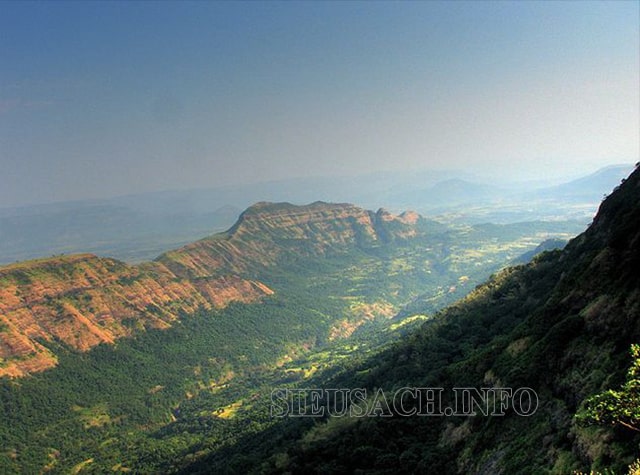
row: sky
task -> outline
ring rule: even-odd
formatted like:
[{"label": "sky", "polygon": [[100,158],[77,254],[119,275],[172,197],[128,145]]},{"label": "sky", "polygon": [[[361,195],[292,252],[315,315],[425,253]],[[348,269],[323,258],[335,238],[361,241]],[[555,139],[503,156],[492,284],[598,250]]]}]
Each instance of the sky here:
[{"label": "sky", "polygon": [[374,171],[460,169],[535,178],[586,173],[611,164],[640,161],[640,2],[506,2],[158,2],[4,2],[0,2],[0,207],[106,197],[157,190],[203,188],[308,176],[352,175]]}]

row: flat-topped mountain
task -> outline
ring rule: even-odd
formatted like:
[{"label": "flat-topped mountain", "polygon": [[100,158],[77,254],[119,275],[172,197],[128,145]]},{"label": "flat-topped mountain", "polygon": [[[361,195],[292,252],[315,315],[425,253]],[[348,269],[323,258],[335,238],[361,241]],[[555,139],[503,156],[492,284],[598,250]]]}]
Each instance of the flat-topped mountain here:
[{"label": "flat-topped mountain", "polygon": [[161,255],[157,260],[178,275],[193,277],[199,277],[232,270],[237,273],[249,272],[257,266],[268,266],[287,256],[319,256],[344,252],[355,247],[370,247],[385,243],[392,239],[404,239],[416,236],[420,228],[420,219],[416,213],[406,212],[397,217],[382,209],[375,213],[350,204],[337,204],[317,202],[304,206],[297,206],[287,203],[275,203],[259,202],[242,213],[236,223],[226,232],[215,235]]}]

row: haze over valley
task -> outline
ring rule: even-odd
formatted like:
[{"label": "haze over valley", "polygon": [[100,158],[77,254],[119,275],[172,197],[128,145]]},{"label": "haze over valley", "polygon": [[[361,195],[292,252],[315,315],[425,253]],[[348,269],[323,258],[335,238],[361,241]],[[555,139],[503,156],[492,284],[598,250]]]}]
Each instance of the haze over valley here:
[{"label": "haze over valley", "polygon": [[534,221],[567,221],[564,230],[570,236],[583,230],[593,217],[603,196],[615,187],[632,169],[633,165],[620,165],[605,168],[577,179],[551,186],[539,183],[503,182],[476,182],[477,178],[463,171],[434,171],[417,174],[395,173],[373,174],[345,177],[294,179],[250,185],[183,191],[172,191],[137,194],[102,200],[57,203],[0,209],[0,238],[4,242],[0,254],[0,264],[53,255],[88,252],[134,262],[153,259],[163,252],[230,227],[244,208],[258,201],[287,202],[301,205],[320,200],[353,203],[368,209],[384,208],[397,213],[410,209],[439,222],[462,225],[486,223],[510,224]]},{"label": "haze over valley", "polygon": [[640,473],[640,87],[640,3],[621,1],[567,2],[14,2],[0,3],[0,473],[339,474],[521,474]]}]

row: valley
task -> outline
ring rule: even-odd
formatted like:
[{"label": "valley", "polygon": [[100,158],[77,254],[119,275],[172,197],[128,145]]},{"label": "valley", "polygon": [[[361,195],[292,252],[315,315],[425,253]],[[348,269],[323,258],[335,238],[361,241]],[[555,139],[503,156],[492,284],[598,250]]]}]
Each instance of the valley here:
[{"label": "valley", "polygon": [[[637,350],[633,345],[640,337],[640,282],[636,273],[640,260],[640,171],[636,171],[604,201],[590,228],[570,242],[565,249],[543,253],[526,265],[505,269],[392,345],[363,358],[352,360],[345,370],[313,377],[298,384],[297,388],[359,388],[373,393],[380,387],[389,397],[399,388],[530,388],[538,396],[538,409],[526,418],[509,405],[505,413],[460,415],[448,417],[403,417],[394,410],[391,417],[346,417],[286,418],[254,435],[236,442],[233,446],[207,454],[178,471],[182,473],[208,473],[220,471],[251,473],[304,473],[310,471],[341,473],[356,471],[379,474],[404,473],[637,473],[638,459]],[[445,393],[445,408],[455,404]],[[593,417],[594,401],[600,401],[594,410],[604,416]],[[626,380],[623,392],[612,391]],[[419,305],[412,310],[422,320]],[[306,411],[314,406],[307,400]]]},{"label": "valley", "polygon": [[[246,210],[230,230],[164,254],[154,261],[133,266],[115,260],[90,256],[67,256],[7,266],[1,269],[3,291],[14,300],[3,299],[3,374],[21,379],[2,378],[3,446],[10,448],[0,458],[6,470],[75,469],[102,471],[117,467],[146,471],[179,470],[195,453],[208,454],[237,442],[238,438],[271,426],[265,400],[275,384],[294,384],[337,374],[420,325],[428,316],[468,293],[491,273],[551,236],[566,240],[581,226],[539,222],[505,225],[447,226],[409,212],[396,216],[383,210],[373,213],[353,206],[318,202],[307,206],[260,203]],[[401,310],[410,303],[421,308],[420,316]],[[31,321],[25,332],[15,322],[24,322]],[[45,356],[47,365],[38,366]]]}]

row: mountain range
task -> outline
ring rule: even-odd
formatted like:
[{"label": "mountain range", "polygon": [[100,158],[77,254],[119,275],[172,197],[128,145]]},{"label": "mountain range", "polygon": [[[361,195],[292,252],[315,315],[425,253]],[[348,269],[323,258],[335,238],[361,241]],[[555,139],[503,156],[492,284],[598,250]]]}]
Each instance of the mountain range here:
[{"label": "mountain range", "polygon": [[320,199],[351,202],[372,210],[383,206],[395,212],[411,208],[426,216],[440,215],[441,220],[468,223],[492,222],[509,223],[542,219],[580,219],[586,225],[592,217],[603,194],[607,193],[631,172],[632,166],[621,165],[606,168],[567,183],[551,186],[538,183],[519,183],[482,179],[461,171],[436,171],[416,173],[400,173],[366,174],[350,177],[305,178],[212,189],[154,192],[106,199],[4,208],[0,208],[0,264],[64,253],[90,253],[110,256],[129,262],[140,262],[152,259],[163,252],[227,228],[233,224],[243,209],[258,201],[306,203]]},{"label": "mountain range", "polygon": [[[134,265],[90,254],[64,255],[13,264],[0,268],[0,375],[19,376],[55,366],[58,358],[45,342],[56,341],[75,349],[85,351],[101,343],[112,343],[119,338],[132,335],[136,329],[167,328],[182,315],[226,306],[231,302],[254,302],[275,291],[260,281],[275,268],[309,258],[339,257],[359,249],[373,249],[388,246],[417,246],[429,243],[444,247],[457,234],[468,234],[468,230],[450,228],[424,219],[414,212],[406,212],[396,216],[382,209],[375,213],[349,204],[333,204],[318,202],[305,206],[260,202],[245,210],[229,230],[162,254],[153,261]],[[516,234],[537,233],[554,226],[517,226]],[[504,234],[509,241],[514,228],[496,227],[487,234],[496,236]],[[486,227],[476,227],[477,239],[467,244],[478,246],[487,233]],[[444,237],[434,241],[428,237],[438,232]],[[492,268],[489,260],[480,269]]]},{"label": "mountain range", "polygon": [[[590,227],[559,250],[568,235],[566,222],[461,225],[429,220],[414,212],[368,211],[355,205],[318,202],[307,205],[259,202],[246,209],[228,230],[164,253],[152,261],[133,264],[90,254],[66,255],[0,266],[0,470],[7,473],[136,471],[143,473],[428,473],[571,473],[575,471],[623,471],[637,458],[638,436],[623,427],[583,426],[575,417],[589,396],[622,384],[629,363],[629,346],[640,338],[640,284],[635,271],[640,263],[640,171],[635,170],[602,204]],[[538,395],[539,407],[529,418],[510,410],[500,416],[330,418],[270,418],[269,403],[273,388],[315,388],[361,388],[390,394],[402,387],[529,387]]]}]

